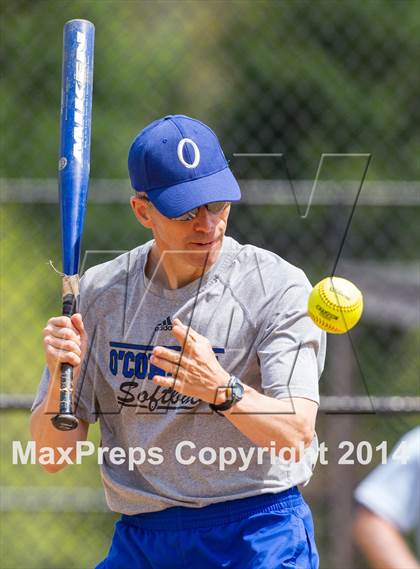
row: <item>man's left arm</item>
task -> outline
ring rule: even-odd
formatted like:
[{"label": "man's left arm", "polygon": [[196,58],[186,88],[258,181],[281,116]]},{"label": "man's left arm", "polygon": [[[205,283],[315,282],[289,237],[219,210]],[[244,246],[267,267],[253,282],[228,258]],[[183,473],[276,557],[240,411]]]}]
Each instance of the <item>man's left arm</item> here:
[{"label": "man's left arm", "polygon": [[228,419],[244,434],[259,446],[269,446],[272,440],[276,442],[277,451],[285,447],[299,449],[311,445],[315,431],[315,424],[319,401],[319,379],[323,369],[326,345],[326,334],[314,324],[307,314],[307,303],[311,287],[302,270],[293,273],[283,294],[279,295],[276,303],[271,303],[267,319],[261,324],[255,345],[261,372],[261,393],[246,385],[243,399],[225,413]]},{"label": "man's left arm", "polygon": [[277,452],[286,447],[300,451],[302,443],[306,448],[311,444],[315,431],[315,424],[318,407],[317,403],[308,399],[301,398],[277,399],[262,394],[249,386],[245,386],[244,397],[230,409],[223,413],[227,419],[257,446],[268,447],[274,440]]},{"label": "man's left arm", "polygon": [[[245,385],[244,397],[230,409],[223,412],[227,419],[257,446],[268,447],[274,440],[277,452],[284,447],[299,449],[302,441],[306,447],[312,442],[318,405],[315,401],[298,397],[278,399],[262,394],[249,386]],[[226,401],[226,390],[230,376],[222,367],[214,355],[210,342],[192,329],[187,329],[177,318],[173,323],[173,334],[181,344],[185,342],[183,354],[163,347],[155,347],[150,360],[153,364],[169,373],[172,377],[156,376],[152,379],[156,385],[172,388],[180,393],[212,403],[220,404]],[[215,415],[215,420],[221,419]]]}]

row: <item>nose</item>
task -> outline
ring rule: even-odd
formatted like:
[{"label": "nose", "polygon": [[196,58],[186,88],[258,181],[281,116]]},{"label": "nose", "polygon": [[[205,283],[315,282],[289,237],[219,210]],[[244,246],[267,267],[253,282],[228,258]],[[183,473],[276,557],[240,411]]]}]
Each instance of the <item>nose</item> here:
[{"label": "nose", "polygon": [[201,206],[197,215],[194,220],[194,230],[199,231],[206,233],[211,233],[213,230],[217,222],[217,215],[212,214],[205,206]]}]

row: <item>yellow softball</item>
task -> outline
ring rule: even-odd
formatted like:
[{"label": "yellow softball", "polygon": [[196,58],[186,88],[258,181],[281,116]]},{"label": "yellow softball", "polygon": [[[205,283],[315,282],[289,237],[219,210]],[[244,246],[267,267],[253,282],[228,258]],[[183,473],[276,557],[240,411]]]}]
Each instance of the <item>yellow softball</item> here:
[{"label": "yellow softball", "polygon": [[363,310],[363,297],[361,291],[351,282],[343,278],[337,277],[327,277],[318,283],[313,289],[309,297],[308,306],[308,314],[316,325],[328,332],[334,334],[341,334],[345,333],[354,327],[361,317]]}]

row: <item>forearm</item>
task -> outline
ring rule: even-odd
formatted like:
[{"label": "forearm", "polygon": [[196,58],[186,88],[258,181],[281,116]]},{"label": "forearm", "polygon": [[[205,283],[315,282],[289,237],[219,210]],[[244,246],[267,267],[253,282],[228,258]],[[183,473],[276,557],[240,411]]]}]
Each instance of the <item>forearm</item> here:
[{"label": "forearm", "polygon": [[400,533],[391,524],[368,510],[360,508],[358,512],[354,527],[354,537],[359,547],[371,565],[372,569],[395,569],[399,568],[410,569],[420,569],[420,565],[412,554]]},{"label": "forearm", "polygon": [[245,386],[244,397],[228,411],[224,412],[225,417],[243,434],[258,446],[269,447],[272,441],[275,441],[277,453],[284,447],[299,449],[302,444],[306,447],[311,443],[314,434],[315,418],[310,412],[306,414],[301,413],[305,400],[277,399],[261,394],[249,386]]},{"label": "forearm", "polygon": [[[257,446],[270,447],[274,440],[277,452],[286,447],[299,451],[302,445],[308,446],[313,438],[317,408],[317,403],[300,397],[280,400],[263,395],[251,387],[244,385],[244,396],[229,410],[224,411],[225,417],[243,434]],[[182,358],[176,351],[160,346],[155,347],[150,360],[153,364],[167,372],[167,376],[154,375],[153,379],[154,383],[166,388],[171,388],[183,394],[194,397],[211,404],[221,405],[226,399],[230,375],[220,364],[215,357],[209,340],[183,324],[178,319],[174,319],[172,333],[183,348]]]},{"label": "forearm", "polygon": [[[48,447],[53,449],[73,447],[74,451],[70,454],[74,458],[76,442],[86,440],[87,432],[87,424],[81,420],[77,429],[69,431],[61,431],[55,428],[50,419],[58,412],[60,403],[59,378],[52,378],[49,387],[47,394],[44,400],[33,412],[30,419],[30,427],[32,438],[36,442],[37,456],[39,457],[41,447]],[[50,472],[56,472],[66,465],[62,465],[52,464],[42,466]],[[55,463],[57,463],[60,454],[55,450]]]}]

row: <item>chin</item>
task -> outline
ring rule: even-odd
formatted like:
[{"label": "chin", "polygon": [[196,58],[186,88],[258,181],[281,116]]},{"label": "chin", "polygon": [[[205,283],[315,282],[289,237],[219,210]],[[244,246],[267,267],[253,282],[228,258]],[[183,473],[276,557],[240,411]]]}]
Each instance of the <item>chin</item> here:
[{"label": "chin", "polygon": [[215,263],[218,257],[220,250],[220,246],[216,246],[209,249],[203,250],[196,250],[186,253],[186,262],[192,266],[197,267],[203,268],[206,263],[207,269]]}]

